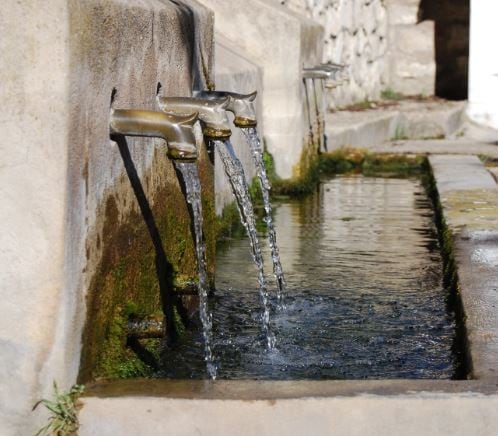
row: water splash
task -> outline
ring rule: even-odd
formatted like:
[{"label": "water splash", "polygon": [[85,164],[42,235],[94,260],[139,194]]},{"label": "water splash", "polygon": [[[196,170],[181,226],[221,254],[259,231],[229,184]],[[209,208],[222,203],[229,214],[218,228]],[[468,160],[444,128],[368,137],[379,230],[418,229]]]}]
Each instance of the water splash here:
[{"label": "water splash", "polygon": [[277,243],[276,233],[273,221],[270,197],[271,186],[267,175],[263,159],[263,153],[258,133],[256,128],[243,129],[243,130],[251,149],[252,154],[256,167],[261,186],[262,194],[266,216],[264,220],[266,222],[268,239],[271,251],[271,255],[273,264],[273,272],[277,282],[277,304],[280,309],[284,308],[284,304],[286,284],[280,259],[279,249]]},{"label": "water splash", "polygon": [[184,162],[176,161],[175,166],[182,175],[185,185],[187,197],[187,201],[191,207],[193,218],[194,229],[199,281],[198,291],[199,299],[199,309],[200,317],[203,329],[204,349],[204,357],[206,364],[207,373],[212,379],[216,379],[217,369],[211,348],[212,332],[212,318],[207,306],[207,296],[208,282],[206,270],[206,249],[203,237],[203,222],[201,196],[201,186],[198,171],[198,167],[196,162]]},{"label": "water splash", "polygon": [[241,163],[236,156],[230,141],[223,142],[216,140],[214,143],[217,150],[224,165],[225,171],[230,182],[234,195],[236,198],[242,224],[243,224],[249,237],[253,259],[258,268],[258,277],[260,301],[263,309],[262,319],[263,331],[265,335],[266,343],[268,349],[274,348],[275,344],[275,338],[270,328],[270,311],[269,298],[264,271],[263,259],[256,229],[254,213],[253,208],[248,189],[246,177]]}]

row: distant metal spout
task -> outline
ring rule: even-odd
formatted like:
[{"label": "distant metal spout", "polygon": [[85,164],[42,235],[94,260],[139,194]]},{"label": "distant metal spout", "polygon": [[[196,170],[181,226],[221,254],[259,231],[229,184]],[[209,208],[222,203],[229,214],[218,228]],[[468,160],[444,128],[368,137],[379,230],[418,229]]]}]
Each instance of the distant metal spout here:
[{"label": "distant metal spout", "polygon": [[240,128],[246,128],[255,127],[257,124],[257,119],[254,101],[257,95],[257,90],[249,94],[242,94],[225,91],[198,91],[193,94],[196,97],[216,101],[221,101],[224,99],[228,98],[228,105],[226,110],[231,112],[235,115],[234,124]]},{"label": "distant metal spout", "polygon": [[333,71],[344,71],[346,68],[346,66],[342,64],[339,64],[331,62],[328,62],[320,64],[320,67]]},{"label": "distant metal spout", "polygon": [[228,139],[231,135],[230,125],[226,111],[229,104],[229,97],[218,100],[211,100],[203,98],[183,97],[158,97],[158,105],[164,112],[177,115],[186,114],[196,112],[203,125],[203,134],[207,137],[213,139]]},{"label": "distant metal spout", "polygon": [[303,78],[308,79],[336,80],[335,79],[339,70],[333,70],[320,66],[316,66],[318,67],[306,68],[303,69]]},{"label": "distant metal spout", "polygon": [[193,160],[198,158],[195,136],[193,132],[193,126],[198,118],[198,113],[191,113],[181,116],[168,114],[161,112],[144,110],[122,109],[112,109],[110,117],[110,133],[128,136],[134,136],[157,137],[166,140],[168,144],[168,156],[173,159]]}]

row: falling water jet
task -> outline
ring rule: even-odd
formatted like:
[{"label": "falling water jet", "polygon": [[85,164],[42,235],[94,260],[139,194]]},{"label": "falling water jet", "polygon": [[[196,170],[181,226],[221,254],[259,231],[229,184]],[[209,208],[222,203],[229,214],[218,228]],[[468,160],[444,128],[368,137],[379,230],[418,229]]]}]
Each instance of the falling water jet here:
[{"label": "falling water jet", "polygon": [[208,282],[206,270],[206,249],[203,234],[203,221],[201,197],[201,186],[199,176],[197,162],[175,161],[175,166],[182,176],[185,186],[187,201],[191,209],[194,229],[199,281],[198,291],[199,299],[199,313],[203,328],[203,334],[205,354],[204,357],[208,374],[214,380],[217,374],[217,367],[213,355],[211,346],[212,338],[212,317],[208,310]]},{"label": "falling water jet", "polygon": [[228,104],[226,104],[226,110],[231,112],[235,115],[234,123],[237,127],[241,128],[246,137],[249,144],[260,182],[266,216],[264,220],[267,226],[273,266],[273,272],[277,282],[277,307],[281,310],[284,306],[285,288],[286,286],[278,248],[276,240],[276,232],[273,223],[273,218],[271,213],[270,192],[271,187],[264,164],[261,145],[256,128],[257,122],[256,111],[254,105],[254,101],[258,92],[253,92],[249,94],[240,94],[232,92],[220,91],[198,91],[195,95],[199,98],[203,98],[212,101],[225,101],[228,97]]},{"label": "falling water jet", "polygon": [[242,129],[250,146],[260,182],[265,211],[266,215],[265,220],[267,227],[268,238],[270,247],[273,266],[273,272],[277,282],[277,307],[281,309],[285,308],[285,296],[286,284],[280,258],[279,249],[277,243],[276,232],[273,221],[271,204],[270,199],[270,194],[271,186],[266,171],[263,158],[263,154],[260,140],[256,127],[246,129]]},{"label": "falling water jet", "polygon": [[[202,96],[194,98],[190,97],[158,97],[157,101],[160,108],[167,113],[182,114],[193,111],[197,112],[203,128],[203,133],[206,138],[214,143],[219,153],[223,163],[239,208],[242,223],[246,229],[249,238],[254,260],[258,268],[259,295],[263,311],[262,318],[262,326],[268,350],[274,348],[275,340],[270,328],[270,316],[269,299],[264,272],[263,260],[259,243],[257,236],[253,208],[249,193],[246,179],[242,165],[236,156],[229,140],[231,133],[228,117],[226,112],[233,101],[230,96],[224,96],[220,98],[212,99]],[[254,100],[256,93],[249,97]],[[239,119],[246,127],[245,120]]]},{"label": "falling water jet", "polygon": [[263,331],[265,335],[267,349],[273,349],[275,346],[275,338],[270,327],[270,309],[269,298],[264,271],[263,259],[256,229],[254,212],[250,197],[246,177],[241,162],[236,156],[232,146],[229,140],[222,141],[218,140],[214,140],[214,144],[224,165],[225,171],[230,182],[233,193],[236,198],[239,211],[241,217],[241,221],[245,228],[249,238],[254,261],[258,268],[259,295],[263,310],[262,319]]}]

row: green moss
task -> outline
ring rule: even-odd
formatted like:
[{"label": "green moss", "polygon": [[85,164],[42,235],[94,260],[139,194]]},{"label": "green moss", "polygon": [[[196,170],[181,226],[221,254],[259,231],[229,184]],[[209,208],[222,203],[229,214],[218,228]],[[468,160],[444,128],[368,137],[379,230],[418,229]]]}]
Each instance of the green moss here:
[{"label": "green moss", "polygon": [[456,334],[452,349],[455,359],[453,379],[465,379],[470,372],[472,366],[468,341],[468,337],[465,325],[465,316],[459,289],[459,281],[453,234],[451,230],[448,226],[444,218],[443,209],[437,189],[435,180],[429,165],[421,178],[423,182],[427,192],[433,203],[440,247],[443,260],[443,285],[449,291],[447,295],[446,302],[449,312],[454,312],[456,320]]},{"label": "green moss", "polygon": [[94,370],[96,378],[102,377],[109,378],[125,378],[151,375],[151,369],[144,363],[130,350],[126,346],[126,327],[128,320],[127,314],[117,313],[108,326],[108,330],[105,332],[106,340],[106,346],[102,351],[101,355]]},{"label": "green moss", "polygon": [[240,220],[240,216],[237,206],[234,202],[224,207],[222,215],[218,219],[216,225],[217,243],[223,242],[223,240],[235,237],[240,237],[245,235],[245,230]]},{"label": "green moss", "polygon": [[343,110],[359,112],[375,108],[376,107],[376,103],[369,100],[365,100],[360,102],[352,104],[341,109]]},{"label": "green moss", "polygon": [[275,180],[277,178],[276,173],[275,165],[273,156],[265,149],[263,153],[263,160],[268,178],[271,180]]},{"label": "green moss", "polygon": [[381,92],[381,98],[384,100],[398,101],[403,99],[404,97],[403,95],[395,91],[390,88],[387,88]]},{"label": "green moss", "polygon": [[[139,209],[137,204],[123,215],[123,207],[115,197],[109,196],[103,212],[103,225],[101,245],[101,255],[89,287],[87,302],[87,321],[85,327],[79,381],[84,382],[99,378],[117,378],[149,375],[152,370],[135,355],[127,345],[127,323],[130,317],[142,317],[165,314],[167,342],[177,340],[184,332],[189,313],[196,303],[196,297],[191,295],[178,295],[175,291],[188,287],[197,279],[198,272],[190,216],[184,196],[175,179],[170,177],[162,180],[155,189],[154,193],[146,198],[147,204]],[[214,208],[213,169],[206,154],[200,161],[200,174],[203,193],[203,206],[207,264],[210,283],[214,284],[214,261],[216,237],[216,219]],[[159,174],[175,174],[172,164],[164,155],[159,153],[154,166]],[[144,341],[148,352],[156,355],[160,344],[158,340]],[[141,182],[144,187],[150,184],[146,178]]]},{"label": "green moss", "polygon": [[175,324],[177,327],[177,329],[179,336],[183,336],[185,334],[186,330],[186,328],[179,313],[177,308],[175,307],[173,311],[174,320]]},{"label": "green moss", "polygon": [[343,148],[333,152],[322,154],[315,158],[308,167],[308,171],[300,177],[288,180],[281,180],[273,174],[272,187],[273,185],[272,195],[300,196],[308,194],[314,191],[321,178],[338,174],[353,173],[361,173],[367,176],[377,176],[398,177],[419,174],[423,171],[425,164],[425,158],[418,156],[409,156],[393,154],[371,154],[361,149]]}]

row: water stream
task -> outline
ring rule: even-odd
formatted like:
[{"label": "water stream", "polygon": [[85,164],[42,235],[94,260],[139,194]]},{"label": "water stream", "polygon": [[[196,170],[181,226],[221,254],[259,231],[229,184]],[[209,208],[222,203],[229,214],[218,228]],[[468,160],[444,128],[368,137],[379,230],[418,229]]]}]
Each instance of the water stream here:
[{"label": "water stream", "polygon": [[198,167],[196,162],[185,162],[175,161],[175,165],[177,169],[182,175],[185,186],[187,197],[187,201],[191,207],[195,237],[195,242],[198,268],[199,286],[198,284],[199,306],[199,313],[202,325],[202,333],[204,345],[204,358],[208,375],[214,380],[217,374],[217,370],[211,347],[212,337],[212,317],[208,310],[208,282],[206,270],[206,250],[203,235],[203,223],[201,193],[201,186],[198,171]]},{"label": "water stream", "polygon": [[[286,310],[272,314],[272,328],[279,345],[272,350],[264,350],[256,337],[260,331],[260,320],[253,315],[260,306],[250,281],[253,274],[253,260],[248,251],[246,238],[232,238],[217,255],[216,294],[209,302],[213,315],[214,350],[218,365],[218,379],[353,379],[376,378],[426,378],[447,379],[455,376],[455,317],[445,304],[448,291],[443,285],[442,262],[431,204],[420,182],[415,179],[390,179],[349,176],[336,178],[323,182],[316,193],[300,200],[281,200],[273,205],[276,227],[287,230],[279,233],[280,254],[286,267]],[[203,378],[204,371],[200,332],[188,331],[178,348],[166,359],[160,375],[173,378]],[[263,255],[271,253],[270,241],[260,238]]]},{"label": "water stream", "polygon": [[251,128],[247,129],[242,129],[250,146],[260,182],[265,211],[266,215],[264,220],[267,226],[268,241],[270,246],[273,266],[273,272],[277,282],[277,307],[284,308],[285,288],[286,284],[280,259],[279,249],[277,243],[276,233],[273,221],[271,204],[270,199],[270,194],[271,186],[266,171],[263,159],[263,152],[258,133],[256,128]]},{"label": "water stream", "polygon": [[214,145],[218,152],[224,166],[225,172],[228,178],[237,203],[242,223],[244,226],[249,239],[253,260],[258,269],[258,279],[260,303],[262,307],[261,321],[266,344],[266,348],[271,350],[275,344],[275,338],[270,327],[270,307],[269,294],[267,288],[264,270],[263,258],[257,233],[256,226],[255,217],[246,179],[242,164],[236,156],[230,141],[214,141]]}]

